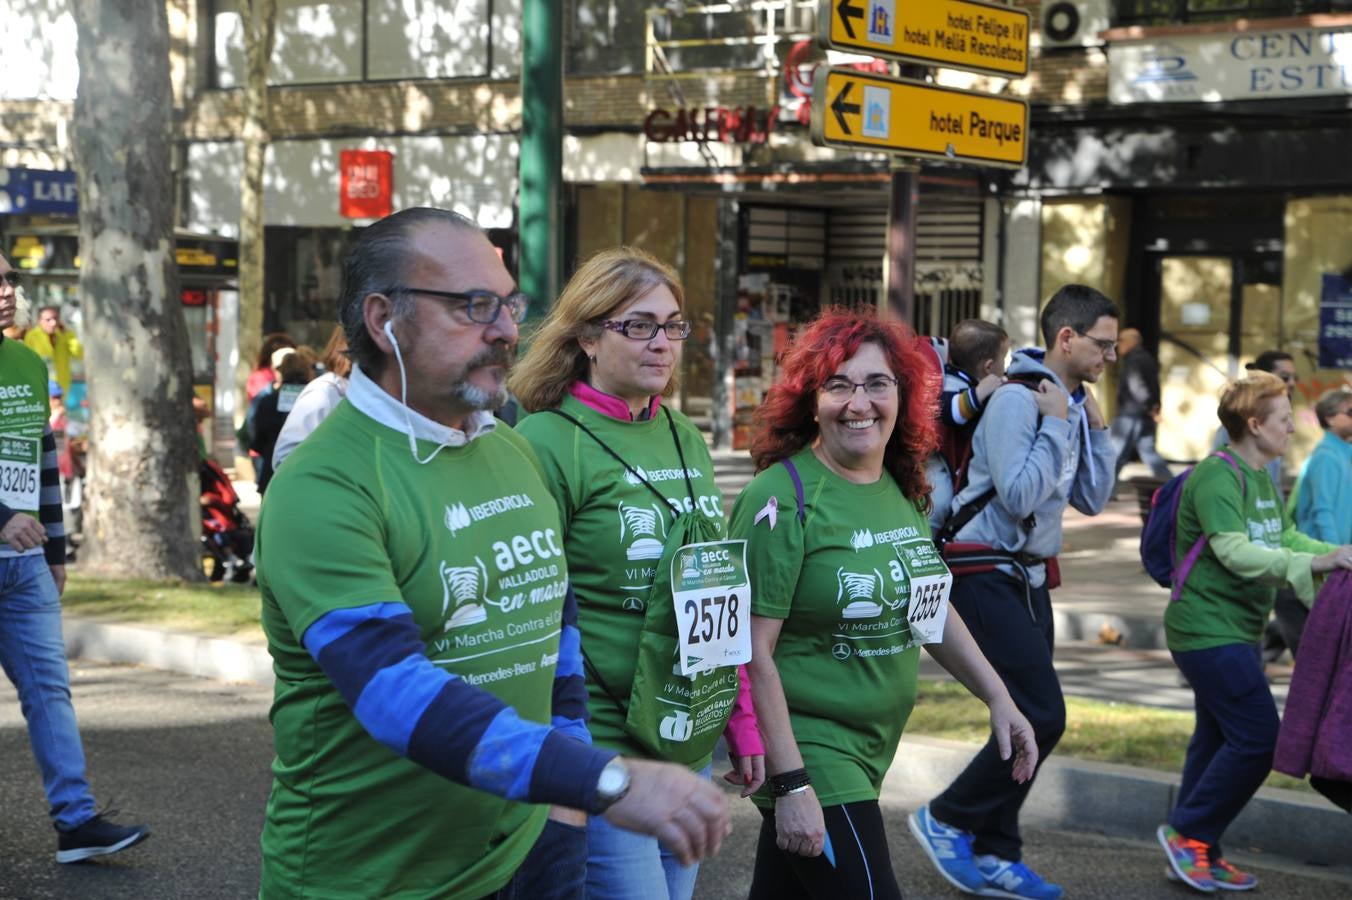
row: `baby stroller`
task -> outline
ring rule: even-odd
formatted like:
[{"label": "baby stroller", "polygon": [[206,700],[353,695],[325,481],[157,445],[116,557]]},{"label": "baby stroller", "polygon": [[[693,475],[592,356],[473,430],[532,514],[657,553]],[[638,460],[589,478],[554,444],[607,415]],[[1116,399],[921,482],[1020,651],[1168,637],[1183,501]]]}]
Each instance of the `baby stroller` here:
[{"label": "baby stroller", "polygon": [[254,530],[248,518],[239,507],[239,498],[225,472],[213,459],[202,459],[199,470],[201,491],[202,535],[204,566],[209,559],[211,566],[209,577],[212,582],[219,582],[227,578],[234,583],[248,583],[253,571],[252,557],[254,542]]}]

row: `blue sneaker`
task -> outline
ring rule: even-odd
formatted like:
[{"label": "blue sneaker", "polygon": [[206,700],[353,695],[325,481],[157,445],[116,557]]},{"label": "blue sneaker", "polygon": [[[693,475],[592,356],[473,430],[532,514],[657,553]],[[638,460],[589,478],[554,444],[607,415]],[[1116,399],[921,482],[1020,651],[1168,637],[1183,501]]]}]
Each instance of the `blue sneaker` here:
[{"label": "blue sneaker", "polygon": [[967,893],[980,893],[986,885],[986,880],[973,862],[972,853],[972,837],[970,833],[949,826],[931,817],[927,804],[907,817],[910,830],[940,874],[952,885]]},{"label": "blue sneaker", "polygon": [[1064,890],[1058,885],[1047,882],[1020,861],[1013,862],[990,856],[988,862],[976,862],[976,868],[983,877],[986,885],[978,892],[983,896],[1036,900],[1059,900]]}]

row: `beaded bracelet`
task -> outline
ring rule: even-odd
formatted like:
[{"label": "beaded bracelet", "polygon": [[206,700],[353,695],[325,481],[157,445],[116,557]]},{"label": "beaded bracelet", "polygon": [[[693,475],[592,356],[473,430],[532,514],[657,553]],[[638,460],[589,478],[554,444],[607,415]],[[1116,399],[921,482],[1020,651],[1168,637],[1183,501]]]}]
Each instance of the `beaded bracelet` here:
[{"label": "beaded bracelet", "polygon": [[805,768],[800,768],[770,776],[771,795],[776,798],[805,791],[811,784],[811,780]]}]

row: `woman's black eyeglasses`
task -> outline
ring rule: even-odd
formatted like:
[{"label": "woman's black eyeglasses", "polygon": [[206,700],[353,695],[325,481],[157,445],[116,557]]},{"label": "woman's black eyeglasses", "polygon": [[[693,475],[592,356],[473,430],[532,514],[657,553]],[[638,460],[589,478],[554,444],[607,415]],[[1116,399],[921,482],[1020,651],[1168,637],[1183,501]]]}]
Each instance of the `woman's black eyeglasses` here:
[{"label": "woman's black eyeglasses", "polygon": [[619,333],[630,339],[648,341],[655,337],[659,329],[663,330],[669,340],[678,341],[688,338],[692,329],[692,324],[686,320],[673,320],[662,323],[647,319],[603,320],[598,323],[608,329]]},{"label": "woman's black eyeglasses", "polygon": [[0,275],[0,279],[14,288],[18,288],[21,284],[22,280],[20,274],[16,271],[11,270]]}]

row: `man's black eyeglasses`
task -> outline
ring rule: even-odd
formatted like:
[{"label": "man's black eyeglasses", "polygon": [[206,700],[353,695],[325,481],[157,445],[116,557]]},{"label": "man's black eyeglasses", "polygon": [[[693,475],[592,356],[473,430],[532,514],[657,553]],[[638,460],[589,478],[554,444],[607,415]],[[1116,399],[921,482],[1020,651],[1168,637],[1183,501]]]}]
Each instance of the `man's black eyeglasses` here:
[{"label": "man's black eyeglasses", "polygon": [[1116,352],[1118,346],[1116,341],[1094,337],[1082,331],[1075,329],[1079,335],[1088,339],[1094,343],[1102,354],[1106,355],[1110,352]]},{"label": "man's black eyeglasses", "polygon": [[514,292],[504,297],[487,290],[474,290],[466,292],[452,292],[403,287],[390,289],[389,293],[399,291],[430,296],[453,301],[465,301],[464,309],[469,319],[478,324],[491,324],[495,322],[505,307],[511,321],[518,324],[525,319],[529,306],[530,298],[522,292]]},{"label": "man's black eyeglasses", "polygon": [[692,323],[686,320],[673,320],[661,323],[648,319],[631,319],[629,320],[603,320],[598,323],[608,329],[619,333],[630,339],[648,341],[655,337],[659,329],[663,330],[670,341],[678,341],[688,338],[692,330]]},{"label": "man's black eyeglasses", "polygon": [[0,275],[0,280],[2,280],[14,288],[18,288],[21,284],[22,279],[18,271],[11,270]]}]

